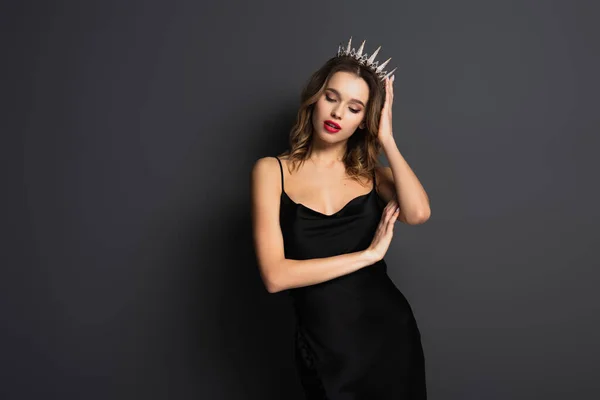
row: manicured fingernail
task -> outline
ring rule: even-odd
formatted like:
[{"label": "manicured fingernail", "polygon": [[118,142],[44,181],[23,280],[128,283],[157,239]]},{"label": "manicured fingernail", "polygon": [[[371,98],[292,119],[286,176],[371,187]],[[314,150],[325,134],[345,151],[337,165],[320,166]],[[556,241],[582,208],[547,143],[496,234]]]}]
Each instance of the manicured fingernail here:
[{"label": "manicured fingernail", "polygon": [[394,74],[391,78],[392,82],[393,80],[394,82],[395,76]]}]

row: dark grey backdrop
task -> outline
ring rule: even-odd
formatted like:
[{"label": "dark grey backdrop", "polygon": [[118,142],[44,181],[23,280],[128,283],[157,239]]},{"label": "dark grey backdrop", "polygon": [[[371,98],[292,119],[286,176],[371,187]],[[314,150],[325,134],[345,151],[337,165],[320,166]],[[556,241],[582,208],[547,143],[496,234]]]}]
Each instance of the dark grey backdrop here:
[{"label": "dark grey backdrop", "polygon": [[110,1],[94,2],[10,2],[2,4],[2,97],[3,233],[0,302],[0,396],[4,399],[301,399],[292,361],[292,322],[290,305],[285,294],[268,295],[260,283],[251,242],[248,174],[256,159],[283,151],[295,115],[299,93],[309,75],[337,51],[337,44],[353,35],[357,44],[365,37],[369,54],[381,43],[381,57],[397,65],[394,128],[399,148],[422,181],[431,199],[432,218],[421,227],[398,225],[387,260],[393,280],[411,302],[422,332],[431,400],[586,399],[599,398],[598,363],[600,354],[598,224],[598,76],[598,6],[589,1],[315,1],[293,2]]}]

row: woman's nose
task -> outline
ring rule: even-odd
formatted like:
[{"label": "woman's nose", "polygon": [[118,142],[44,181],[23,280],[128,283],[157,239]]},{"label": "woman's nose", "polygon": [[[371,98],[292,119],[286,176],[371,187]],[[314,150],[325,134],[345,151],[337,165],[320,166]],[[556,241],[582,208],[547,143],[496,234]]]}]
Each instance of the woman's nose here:
[{"label": "woman's nose", "polygon": [[334,108],[331,113],[331,116],[335,118],[341,118],[341,114],[338,108]]}]

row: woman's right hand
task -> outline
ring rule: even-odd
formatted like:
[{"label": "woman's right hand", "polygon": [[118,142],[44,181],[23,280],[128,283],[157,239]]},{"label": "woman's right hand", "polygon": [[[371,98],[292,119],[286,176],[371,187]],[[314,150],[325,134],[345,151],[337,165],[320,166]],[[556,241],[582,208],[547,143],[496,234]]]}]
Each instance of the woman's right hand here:
[{"label": "woman's right hand", "polygon": [[386,253],[392,240],[394,225],[397,219],[399,212],[399,207],[395,198],[388,202],[382,213],[381,219],[370,245],[366,251],[373,256],[376,261],[380,261]]}]

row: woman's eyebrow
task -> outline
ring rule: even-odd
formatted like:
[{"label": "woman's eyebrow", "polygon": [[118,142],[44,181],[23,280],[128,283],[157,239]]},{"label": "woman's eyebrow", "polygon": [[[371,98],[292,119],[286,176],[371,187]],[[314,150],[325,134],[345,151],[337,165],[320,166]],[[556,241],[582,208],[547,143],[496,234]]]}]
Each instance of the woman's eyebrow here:
[{"label": "woman's eyebrow", "polygon": [[[355,102],[360,104],[364,107],[366,107],[364,103],[360,100],[356,99],[351,99],[350,102]],[[335,89],[327,87],[326,90],[329,90],[333,92],[337,95],[341,97],[340,93]]]}]

